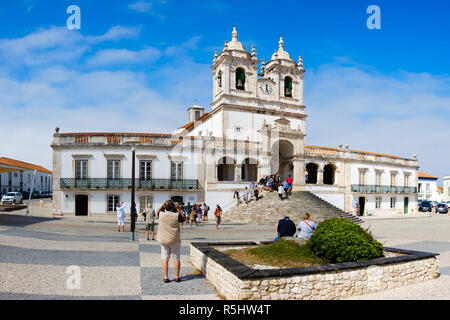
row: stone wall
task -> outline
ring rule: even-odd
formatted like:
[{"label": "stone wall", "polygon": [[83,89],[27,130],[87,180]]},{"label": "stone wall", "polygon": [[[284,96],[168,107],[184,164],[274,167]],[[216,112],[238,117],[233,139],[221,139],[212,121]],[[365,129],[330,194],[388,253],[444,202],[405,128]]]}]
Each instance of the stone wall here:
[{"label": "stone wall", "polygon": [[[223,253],[204,244],[191,243],[191,261],[216,288],[219,293],[227,299],[240,299],[303,300],[340,299],[354,295],[366,294],[433,279],[438,277],[439,268],[438,261],[435,254],[402,250],[386,247],[387,257],[370,261],[301,268],[263,270],[251,269],[230,258]],[[393,256],[393,252],[403,254],[400,256]]]}]

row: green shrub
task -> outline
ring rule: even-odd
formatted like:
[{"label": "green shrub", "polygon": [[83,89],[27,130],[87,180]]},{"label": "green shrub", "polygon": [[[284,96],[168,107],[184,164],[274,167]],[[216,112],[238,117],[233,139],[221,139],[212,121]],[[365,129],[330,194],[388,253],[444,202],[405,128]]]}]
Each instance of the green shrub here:
[{"label": "green shrub", "polygon": [[334,218],[324,221],[319,224],[307,244],[311,251],[319,257],[326,259],[333,263],[363,261],[383,257],[383,247],[381,243],[377,241],[366,231],[358,225],[348,220],[341,218]]}]

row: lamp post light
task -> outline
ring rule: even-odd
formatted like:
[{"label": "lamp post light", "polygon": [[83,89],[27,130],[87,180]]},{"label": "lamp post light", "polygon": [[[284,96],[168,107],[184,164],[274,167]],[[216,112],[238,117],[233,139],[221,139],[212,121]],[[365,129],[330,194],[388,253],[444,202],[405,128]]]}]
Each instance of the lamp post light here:
[{"label": "lamp post light", "polygon": [[135,197],[135,157],[136,145],[141,141],[137,140],[128,140],[126,142],[132,145],[132,156],[131,187],[131,207],[130,212],[131,220],[130,233],[130,237],[131,241],[135,241],[135,221],[136,217],[135,212],[137,212],[136,208]]}]

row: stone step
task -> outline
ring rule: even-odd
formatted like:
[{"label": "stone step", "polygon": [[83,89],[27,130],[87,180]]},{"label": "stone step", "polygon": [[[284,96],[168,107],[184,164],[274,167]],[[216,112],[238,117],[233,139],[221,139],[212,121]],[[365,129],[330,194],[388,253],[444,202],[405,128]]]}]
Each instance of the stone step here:
[{"label": "stone step", "polygon": [[294,191],[288,198],[281,201],[276,193],[263,192],[261,198],[257,201],[253,199],[247,204],[243,203],[226,211],[223,216],[223,220],[229,222],[256,224],[272,224],[276,223],[285,216],[289,216],[294,220],[300,220],[304,212],[310,213],[312,220],[318,222],[334,217],[341,217],[357,223],[362,223],[363,221],[354,215],[345,212],[315,195],[310,192],[304,191]]}]

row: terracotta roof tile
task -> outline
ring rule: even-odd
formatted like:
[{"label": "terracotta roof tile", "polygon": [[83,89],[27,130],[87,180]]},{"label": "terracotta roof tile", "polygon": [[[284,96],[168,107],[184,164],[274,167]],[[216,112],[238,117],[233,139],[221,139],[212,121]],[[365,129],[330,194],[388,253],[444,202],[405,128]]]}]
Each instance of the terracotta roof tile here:
[{"label": "terracotta roof tile", "polygon": [[36,170],[42,172],[48,173],[52,173],[53,172],[41,166],[36,165],[29,163],[24,162],[4,157],[0,157],[0,164],[1,164],[22,168],[32,170]]},{"label": "terracotta roof tile", "polygon": [[426,173],[419,171],[418,173],[418,177],[421,178],[429,178],[438,179],[438,177],[432,176]]}]

